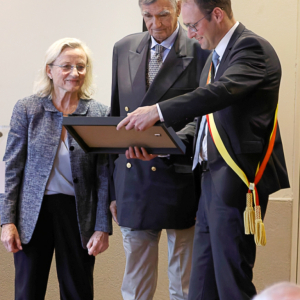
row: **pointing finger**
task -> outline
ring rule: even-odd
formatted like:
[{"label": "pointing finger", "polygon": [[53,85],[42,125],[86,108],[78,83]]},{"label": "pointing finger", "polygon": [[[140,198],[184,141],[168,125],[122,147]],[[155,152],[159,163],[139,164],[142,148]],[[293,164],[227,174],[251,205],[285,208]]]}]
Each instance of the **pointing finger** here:
[{"label": "pointing finger", "polygon": [[128,116],[125,118],[120,122],[118,123],[120,124],[118,124],[116,129],[119,130],[130,122],[130,116]]}]

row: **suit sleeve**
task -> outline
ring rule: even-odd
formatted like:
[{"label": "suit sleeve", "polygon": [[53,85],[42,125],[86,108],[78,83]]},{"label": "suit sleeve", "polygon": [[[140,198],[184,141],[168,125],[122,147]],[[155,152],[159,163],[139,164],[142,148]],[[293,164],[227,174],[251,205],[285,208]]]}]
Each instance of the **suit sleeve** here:
[{"label": "suit sleeve", "polygon": [[177,134],[179,137],[184,143],[186,147],[186,155],[190,157],[194,156],[193,155],[193,143],[195,134],[196,126],[196,121],[194,121],[189,123],[186,126],[178,132],[177,133]]},{"label": "suit sleeve", "polygon": [[[115,46],[113,51],[112,72],[112,82],[111,101],[111,105],[110,116],[120,116],[119,98],[118,83],[118,55],[116,46]],[[109,167],[110,189],[110,201],[112,201],[116,200],[115,188],[114,183],[113,177],[114,169],[114,162],[118,157],[118,155],[111,154],[110,156],[109,154]]]},{"label": "suit sleeve", "polygon": [[232,105],[238,101],[242,101],[258,87],[262,84],[266,76],[266,69],[265,54],[262,47],[257,39],[253,37],[243,39],[231,50],[228,67],[219,80],[204,87],[200,87],[190,93],[159,103],[165,122],[167,126],[172,126],[179,122],[184,118],[202,116],[220,110]]},{"label": "suit sleeve", "polygon": [[26,108],[22,100],[17,102],[14,108],[10,124],[11,129],[8,135],[6,150],[5,155],[3,159],[6,163],[5,180],[5,194],[1,195],[0,207],[1,215],[1,225],[9,223],[13,223],[16,224],[16,213],[19,194],[22,182],[23,172],[25,167],[27,155],[27,147],[28,125]]},{"label": "suit sleeve", "polygon": [[106,155],[98,155],[97,160],[97,178],[98,176],[97,184],[97,196],[98,201],[97,206],[96,221],[94,231],[100,231],[106,232],[112,235],[112,219],[109,207],[109,189],[108,191],[109,184],[108,163]]}]

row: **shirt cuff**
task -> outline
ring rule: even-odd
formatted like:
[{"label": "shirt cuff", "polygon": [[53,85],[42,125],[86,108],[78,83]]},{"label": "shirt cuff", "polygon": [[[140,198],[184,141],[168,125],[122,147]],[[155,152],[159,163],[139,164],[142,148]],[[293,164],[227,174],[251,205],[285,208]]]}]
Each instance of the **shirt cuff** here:
[{"label": "shirt cuff", "polygon": [[158,111],[159,117],[161,122],[164,122],[164,119],[160,108],[158,103],[156,103],[156,106]]}]

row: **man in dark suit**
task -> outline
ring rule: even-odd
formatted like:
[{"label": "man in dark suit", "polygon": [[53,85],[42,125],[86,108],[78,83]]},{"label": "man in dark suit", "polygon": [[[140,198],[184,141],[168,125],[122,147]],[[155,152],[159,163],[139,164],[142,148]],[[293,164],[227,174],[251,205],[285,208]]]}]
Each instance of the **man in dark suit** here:
[{"label": "man in dark suit", "polygon": [[[129,159],[124,154],[113,158],[113,177],[111,199],[117,199],[111,203],[111,209],[114,219],[121,227],[126,258],[126,265],[122,288],[123,298],[127,300],[152,299],[156,288],[157,280],[158,254],[158,243],[162,229],[167,229],[168,241],[169,267],[168,266],[170,298],[174,300],[187,299],[191,265],[195,218],[199,199],[195,198],[191,156],[177,156],[155,157],[151,162]],[[199,86],[199,82],[201,71],[210,52],[202,50],[198,43],[189,39],[185,30],[182,29],[177,20],[181,9],[181,1],[173,0],[139,0],[140,7],[148,32],[130,35],[117,42],[114,48],[111,111],[111,116],[124,116],[141,106],[150,105],[180,95],[190,92]],[[192,119],[184,118],[173,129],[180,130]],[[162,52],[158,53],[159,47]]]},{"label": "man in dark suit", "polygon": [[[203,49],[215,49],[208,59],[201,75],[200,87],[192,92],[160,103],[156,106],[140,108],[131,114],[119,124],[118,129],[125,125],[127,129],[145,130],[159,120],[164,121],[167,126],[174,126],[183,119],[200,116],[195,122],[190,124],[178,134],[189,145],[194,145],[194,167],[201,170],[201,192],[196,224],[189,298],[191,300],[205,299],[238,300],[251,299],[256,292],[252,279],[252,270],[254,265],[256,248],[253,236],[244,234],[243,214],[246,204],[245,198],[248,188],[241,179],[223,159],[223,151],[218,151],[211,132],[207,128],[205,115],[212,113],[219,133],[228,152],[237,165],[243,170],[250,182],[254,181],[258,163],[262,161],[267,149],[273,127],[278,98],[281,73],[280,63],[272,46],[264,39],[247,29],[233,18],[230,0],[185,0],[182,6],[183,21],[188,28],[189,37],[197,39]],[[269,195],[279,189],[289,187],[288,178],[280,135],[278,127],[274,148],[263,175],[257,186],[262,216],[264,217]],[[143,153],[135,153],[131,158],[142,157]]]}]

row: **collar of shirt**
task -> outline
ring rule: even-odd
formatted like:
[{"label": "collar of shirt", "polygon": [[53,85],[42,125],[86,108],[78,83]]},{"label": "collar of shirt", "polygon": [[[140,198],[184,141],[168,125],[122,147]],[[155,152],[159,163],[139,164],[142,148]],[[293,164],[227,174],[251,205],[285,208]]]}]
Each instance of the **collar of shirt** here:
[{"label": "collar of shirt", "polygon": [[[179,23],[177,23],[177,27],[173,33],[165,40],[164,40],[160,45],[164,46],[166,49],[163,53],[163,60],[164,60],[172,47],[178,34],[179,30]],[[160,43],[158,43],[151,35],[151,52],[155,53],[155,46]]]},{"label": "collar of shirt", "polygon": [[238,26],[239,24],[239,22],[236,22],[234,25],[226,34],[221,40],[215,49],[215,50],[219,56],[219,61],[221,62],[223,56],[229,42],[234,32]]}]

